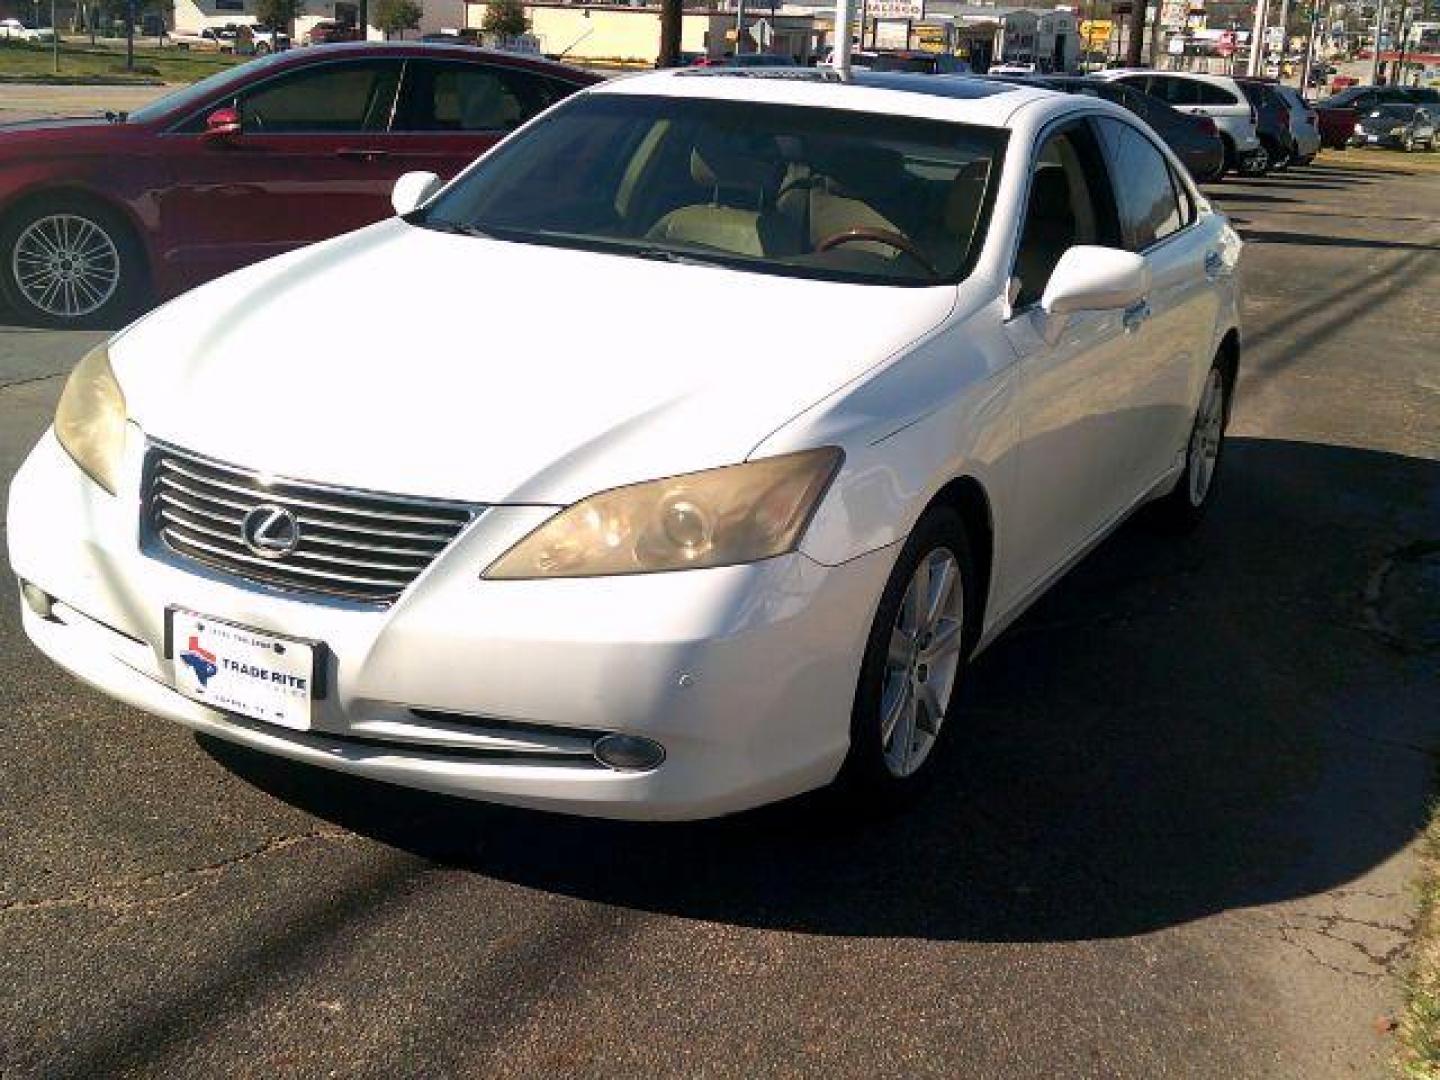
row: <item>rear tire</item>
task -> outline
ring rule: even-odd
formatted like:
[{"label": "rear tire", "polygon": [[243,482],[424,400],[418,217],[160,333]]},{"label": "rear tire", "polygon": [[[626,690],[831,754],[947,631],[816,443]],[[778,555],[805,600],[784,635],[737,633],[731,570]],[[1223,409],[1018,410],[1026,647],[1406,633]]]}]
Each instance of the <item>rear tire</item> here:
[{"label": "rear tire", "polygon": [[1225,431],[1228,424],[1232,388],[1220,365],[1216,362],[1207,374],[1186,450],[1186,465],[1174,489],[1152,505],[1151,518],[1165,533],[1180,534],[1192,531],[1200,524],[1213,501],[1219,482],[1219,470],[1223,455]]},{"label": "rear tire", "polygon": [[931,768],[959,682],[978,634],[980,611],[978,579],[963,519],[951,506],[936,506],[925,512],[907,540],[881,596],[862,661],[852,713],[850,749],[839,778],[839,791],[860,810],[885,809],[913,796],[935,770]]},{"label": "rear tire", "polygon": [[144,290],[145,266],[141,246],[119,213],[90,200],[69,195],[53,195],[29,200],[12,211],[0,224],[0,293],[18,316],[35,325],[69,328],[119,326],[131,314]]}]

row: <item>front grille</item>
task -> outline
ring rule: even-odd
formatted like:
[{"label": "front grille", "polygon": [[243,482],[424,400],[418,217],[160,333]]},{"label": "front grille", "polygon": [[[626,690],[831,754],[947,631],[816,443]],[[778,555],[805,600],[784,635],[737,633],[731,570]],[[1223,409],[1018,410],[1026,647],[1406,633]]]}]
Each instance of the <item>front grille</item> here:
[{"label": "front grille", "polygon": [[[144,518],[152,535],[173,553],[250,581],[283,589],[313,593],[383,605],[393,602],[479,512],[480,506],[410,498],[271,477],[189,453],[165,444],[152,443],[146,469]],[[292,550],[275,557],[256,554],[241,534],[248,514],[264,505],[282,508],[293,515],[298,536]]]}]

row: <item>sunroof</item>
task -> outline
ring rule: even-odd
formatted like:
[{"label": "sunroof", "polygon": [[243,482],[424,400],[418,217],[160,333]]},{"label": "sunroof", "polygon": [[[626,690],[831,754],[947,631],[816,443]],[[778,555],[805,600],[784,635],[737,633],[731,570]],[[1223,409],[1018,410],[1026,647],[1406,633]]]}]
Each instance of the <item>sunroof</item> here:
[{"label": "sunroof", "polygon": [[1019,85],[991,81],[978,77],[956,76],[939,76],[919,73],[854,71],[849,80],[827,68],[803,68],[778,66],[741,68],[714,67],[683,69],[676,74],[683,77],[740,78],[832,83],[838,85],[854,85],[958,99],[978,99],[1022,89]]}]

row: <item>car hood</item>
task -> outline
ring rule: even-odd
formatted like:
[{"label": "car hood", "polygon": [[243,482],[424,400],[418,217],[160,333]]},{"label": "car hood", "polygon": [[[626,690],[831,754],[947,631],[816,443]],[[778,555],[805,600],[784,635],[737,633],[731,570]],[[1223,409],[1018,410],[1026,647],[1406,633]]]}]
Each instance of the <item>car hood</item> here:
[{"label": "car hood", "polygon": [[392,220],[237,272],[172,301],[118,337],[110,352],[133,419],[152,437],[269,474],[397,493],[475,501],[565,504],[607,487],[740,461],[797,414],[938,326],[955,306],[955,287],[903,288],[843,284],[444,234]]}]

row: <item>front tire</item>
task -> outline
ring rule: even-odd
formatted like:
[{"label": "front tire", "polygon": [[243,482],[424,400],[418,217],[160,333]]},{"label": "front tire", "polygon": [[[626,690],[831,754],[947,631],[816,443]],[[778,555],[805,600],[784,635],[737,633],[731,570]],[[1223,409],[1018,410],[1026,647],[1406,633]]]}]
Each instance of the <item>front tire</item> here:
[{"label": "front tire", "polygon": [[962,672],[978,634],[980,605],[977,576],[964,522],[953,508],[937,505],[923,515],[903,547],[881,597],[862,662],[852,714],[850,750],[841,774],[841,786],[867,807],[892,803],[913,794],[934,769],[928,767],[934,756]]},{"label": "front tire", "polygon": [[1214,364],[1207,375],[1186,451],[1185,467],[1174,489],[1154,504],[1154,518],[1164,531],[1175,533],[1189,532],[1200,524],[1213,501],[1218,486],[1219,472],[1230,408],[1231,386],[1219,364]]},{"label": "front tire", "polygon": [[130,313],[141,291],[144,274],[141,248],[119,214],[89,201],[68,196],[55,196],[28,201],[0,223],[0,293],[19,317],[33,324],[55,327],[117,326]]}]

